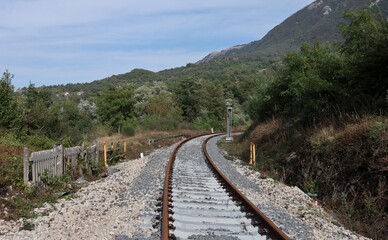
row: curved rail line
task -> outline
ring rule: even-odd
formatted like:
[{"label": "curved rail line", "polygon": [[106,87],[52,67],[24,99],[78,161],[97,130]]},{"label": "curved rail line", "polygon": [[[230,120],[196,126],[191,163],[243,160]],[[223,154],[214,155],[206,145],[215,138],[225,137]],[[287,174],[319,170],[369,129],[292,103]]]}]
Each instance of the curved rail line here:
[{"label": "curved rail line", "polygon": [[[202,148],[204,155],[209,167],[210,167],[223,188],[225,188],[227,193],[245,214],[245,216],[251,220],[253,226],[258,226],[258,234],[265,236],[270,239],[289,239],[289,237],[283,232],[251,202],[241,193],[238,189],[218,168],[211,159],[206,147],[207,142],[212,138],[224,134],[214,134],[205,140],[202,145]],[[172,175],[174,163],[178,150],[186,143],[196,138],[204,136],[207,134],[205,134],[189,138],[181,142],[174,150],[170,157],[166,172],[166,174],[163,197],[162,214],[161,236],[162,240],[173,239],[174,236],[170,235],[170,229],[175,228],[169,223],[175,220],[171,217],[173,205],[172,202]]]}]

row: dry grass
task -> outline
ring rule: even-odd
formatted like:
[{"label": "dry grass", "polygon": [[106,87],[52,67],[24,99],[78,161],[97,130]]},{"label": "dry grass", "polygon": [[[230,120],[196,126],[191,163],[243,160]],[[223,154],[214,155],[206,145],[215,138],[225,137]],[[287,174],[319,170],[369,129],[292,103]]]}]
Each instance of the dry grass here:
[{"label": "dry grass", "polygon": [[338,121],[328,121],[304,129],[295,127],[278,119],[272,119],[252,127],[239,139],[232,144],[219,144],[230,154],[246,160],[249,158],[249,142],[254,142],[257,148],[256,163],[255,168],[265,175],[281,180],[290,185],[296,185],[305,191],[317,193],[321,202],[328,208],[337,213],[343,225],[373,239],[381,239],[388,234],[388,196],[388,177],[387,173],[388,165],[388,118],[380,116],[365,116],[353,115],[345,116]]},{"label": "dry grass", "polygon": [[[191,130],[181,130],[172,132],[162,131],[152,131],[137,133],[135,136],[129,137],[119,134],[98,138],[99,143],[107,143],[109,146],[112,142],[115,144],[119,142],[121,146],[125,141],[127,145],[127,159],[135,159],[140,157],[140,153],[148,154],[154,150],[165,146],[169,146],[177,142],[181,141],[184,137],[171,137],[173,136],[181,134],[192,136],[202,133],[202,132]],[[157,141],[149,142],[153,139]]]},{"label": "dry grass", "polygon": [[227,150],[246,160],[248,156],[248,141],[256,143],[257,149],[256,167],[262,173],[281,180],[289,184],[298,186],[305,191],[318,193],[320,199],[326,206],[339,214],[343,224],[349,228],[372,238],[379,239],[387,235],[388,223],[388,177],[387,173],[388,165],[388,118],[380,116],[344,116],[340,122],[329,121],[303,129],[294,127],[274,118],[256,126],[245,134],[245,138],[240,141],[239,146],[232,146],[225,145]]}]

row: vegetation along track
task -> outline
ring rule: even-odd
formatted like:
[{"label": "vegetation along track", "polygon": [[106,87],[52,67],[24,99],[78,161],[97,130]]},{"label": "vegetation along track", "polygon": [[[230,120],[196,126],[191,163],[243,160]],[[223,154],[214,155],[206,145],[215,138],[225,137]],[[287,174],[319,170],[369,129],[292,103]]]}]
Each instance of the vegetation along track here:
[{"label": "vegetation along track", "polygon": [[171,155],[167,167],[163,197],[161,234],[163,239],[197,239],[203,239],[203,236],[219,236],[223,238],[244,239],[289,239],[287,235],[283,232],[237,189],[220,171],[211,160],[206,148],[206,144],[209,139],[218,135],[212,134],[211,137],[203,135],[187,139],[179,144]]}]

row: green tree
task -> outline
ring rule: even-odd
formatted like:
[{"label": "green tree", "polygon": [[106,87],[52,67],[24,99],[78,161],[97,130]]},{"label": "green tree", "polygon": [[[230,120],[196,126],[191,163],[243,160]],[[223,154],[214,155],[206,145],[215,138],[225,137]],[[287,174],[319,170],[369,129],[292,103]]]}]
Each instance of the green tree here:
[{"label": "green tree", "polygon": [[267,86],[259,84],[257,96],[251,105],[251,115],[264,119],[274,115],[281,116],[296,123],[307,124],[331,115],[336,106],[340,105],[341,101],[346,93],[342,88],[340,83],[342,80],[342,70],[344,63],[340,54],[329,47],[320,44],[310,45],[304,44],[299,53],[294,52],[287,54],[283,61],[285,65],[283,69],[279,72],[275,80]]},{"label": "green tree", "polygon": [[201,83],[201,88],[197,92],[198,101],[200,110],[194,122],[196,128],[203,129],[207,129],[214,128],[218,130],[223,129],[224,123],[226,119],[225,102],[224,91],[222,86],[213,83],[208,81],[203,80],[199,82]]},{"label": "green tree", "polygon": [[119,129],[125,121],[127,121],[133,118],[134,112],[134,106],[135,102],[134,97],[134,86],[113,87],[111,86],[107,92],[101,92],[96,102],[97,106],[97,113],[101,122],[101,123],[109,125],[114,128]]},{"label": "green tree", "polygon": [[18,106],[16,98],[14,91],[14,86],[12,85],[12,81],[13,75],[7,70],[6,70],[0,80],[0,128],[10,129],[17,126],[20,120],[20,117],[18,113]]},{"label": "green tree", "polygon": [[23,126],[28,134],[38,133],[48,135],[52,135],[51,131],[57,132],[56,131],[55,127],[51,127],[52,121],[56,121],[52,119],[52,117],[56,118],[56,115],[52,115],[52,110],[49,109],[53,103],[53,99],[50,92],[44,88],[36,88],[34,84],[30,83],[30,84],[24,93],[24,103]]},{"label": "green tree", "polygon": [[177,97],[178,102],[183,112],[183,118],[188,122],[192,122],[198,115],[200,111],[200,107],[201,97],[200,89],[202,88],[200,81],[193,78],[188,78],[179,82],[177,86],[175,87],[174,91]]},{"label": "green tree", "polygon": [[37,101],[42,100],[43,104],[47,107],[49,107],[53,102],[53,98],[51,92],[47,89],[43,87],[44,88],[36,88],[34,84],[30,83],[26,91],[25,92],[25,107],[28,108],[32,108],[32,107]]},{"label": "green tree", "polygon": [[223,87],[219,84],[214,83],[203,79],[188,78],[183,80],[176,86],[174,90],[177,97],[177,100],[182,110],[184,120],[195,124],[197,129],[198,128],[202,129],[211,127],[219,129],[223,126],[223,121],[225,118],[225,100]]},{"label": "green tree", "polygon": [[145,115],[146,111],[146,107],[149,103],[150,100],[154,97],[164,93],[167,93],[167,87],[165,83],[161,82],[152,82],[154,83],[145,84],[139,87],[135,90],[135,101],[136,99],[135,108],[135,113],[136,117],[141,118]]},{"label": "green tree", "polygon": [[368,112],[379,112],[385,108],[385,97],[388,86],[388,20],[384,17],[380,15],[375,15],[369,10],[364,10],[357,12],[348,12],[344,15],[351,22],[348,24],[341,24],[340,28],[345,38],[345,42],[342,44],[341,51],[346,57],[349,69],[348,80],[346,88],[348,89],[352,104],[352,108]]},{"label": "green tree", "polygon": [[142,126],[147,129],[156,130],[172,130],[177,129],[182,121],[182,111],[178,105],[175,99],[175,95],[170,92],[163,92],[158,95],[153,96],[149,100],[147,105],[145,109],[146,114],[142,120]]},{"label": "green tree", "polygon": [[155,115],[161,117],[166,117],[180,119],[182,114],[180,109],[177,105],[174,94],[169,92],[164,92],[160,94],[152,97],[145,108],[146,113],[149,115]]}]

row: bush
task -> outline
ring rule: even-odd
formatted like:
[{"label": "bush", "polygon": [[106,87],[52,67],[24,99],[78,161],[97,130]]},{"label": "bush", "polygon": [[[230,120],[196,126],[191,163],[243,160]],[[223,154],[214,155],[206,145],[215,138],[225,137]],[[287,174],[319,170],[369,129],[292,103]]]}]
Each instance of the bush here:
[{"label": "bush", "polygon": [[0,192],[1,194],[1,189],[11,185],[15,187],[19,187],[23,185],[23,160],[21,156],[22,152],[21,148],[20,150],[18,150],[18,151],[20,155],[19,156],[15,156],[16,152],[12,154],[13,153],[0,153]]},{"label": "bush", "polygon": [[5,131],[0,134],[0,145],[13,146],[23,146],[23,143],[22,143],[19,138],[18,140],[18,136],[15,132],[11,131]]},{"label": "bush", "polygon": [[176,119],[169,117],[165,117],[154,115],[147,115],[144,119],[142,123],[142,127],[146,130],[154,130],[167,131],[174,130],[178,128],[180,124],[180,121]]},{"label": "bush", "polygon": [[194,129],[201,130],[210,131],[211,127],[212,128],[215,130],[219,130],[223,129],[223,125],[221,124],[219,120],[214,117],[205,117],[201,116],[203,117],[199,117],[194,120],[193,125]]},{"label": "bush", "polygon": [[55,142],[55,141],[51,139],[46,136],[42,135],[30,135],[32,136],[27,136],[27,145],[40,150],[50,149],[54,146]]},{"label": "bush", "polygon": [[35,225],[32,221],[28,220],[24,220],[23,223],[22,227],[19,229],[24,230],[31,231],[35,229]]},{"label": "bush", "polygon": [[122,128],[122,134],[128,136],[134,136],[135,134],[136,129],[136,125],[134,121],[127,121],[123,123]]}]

